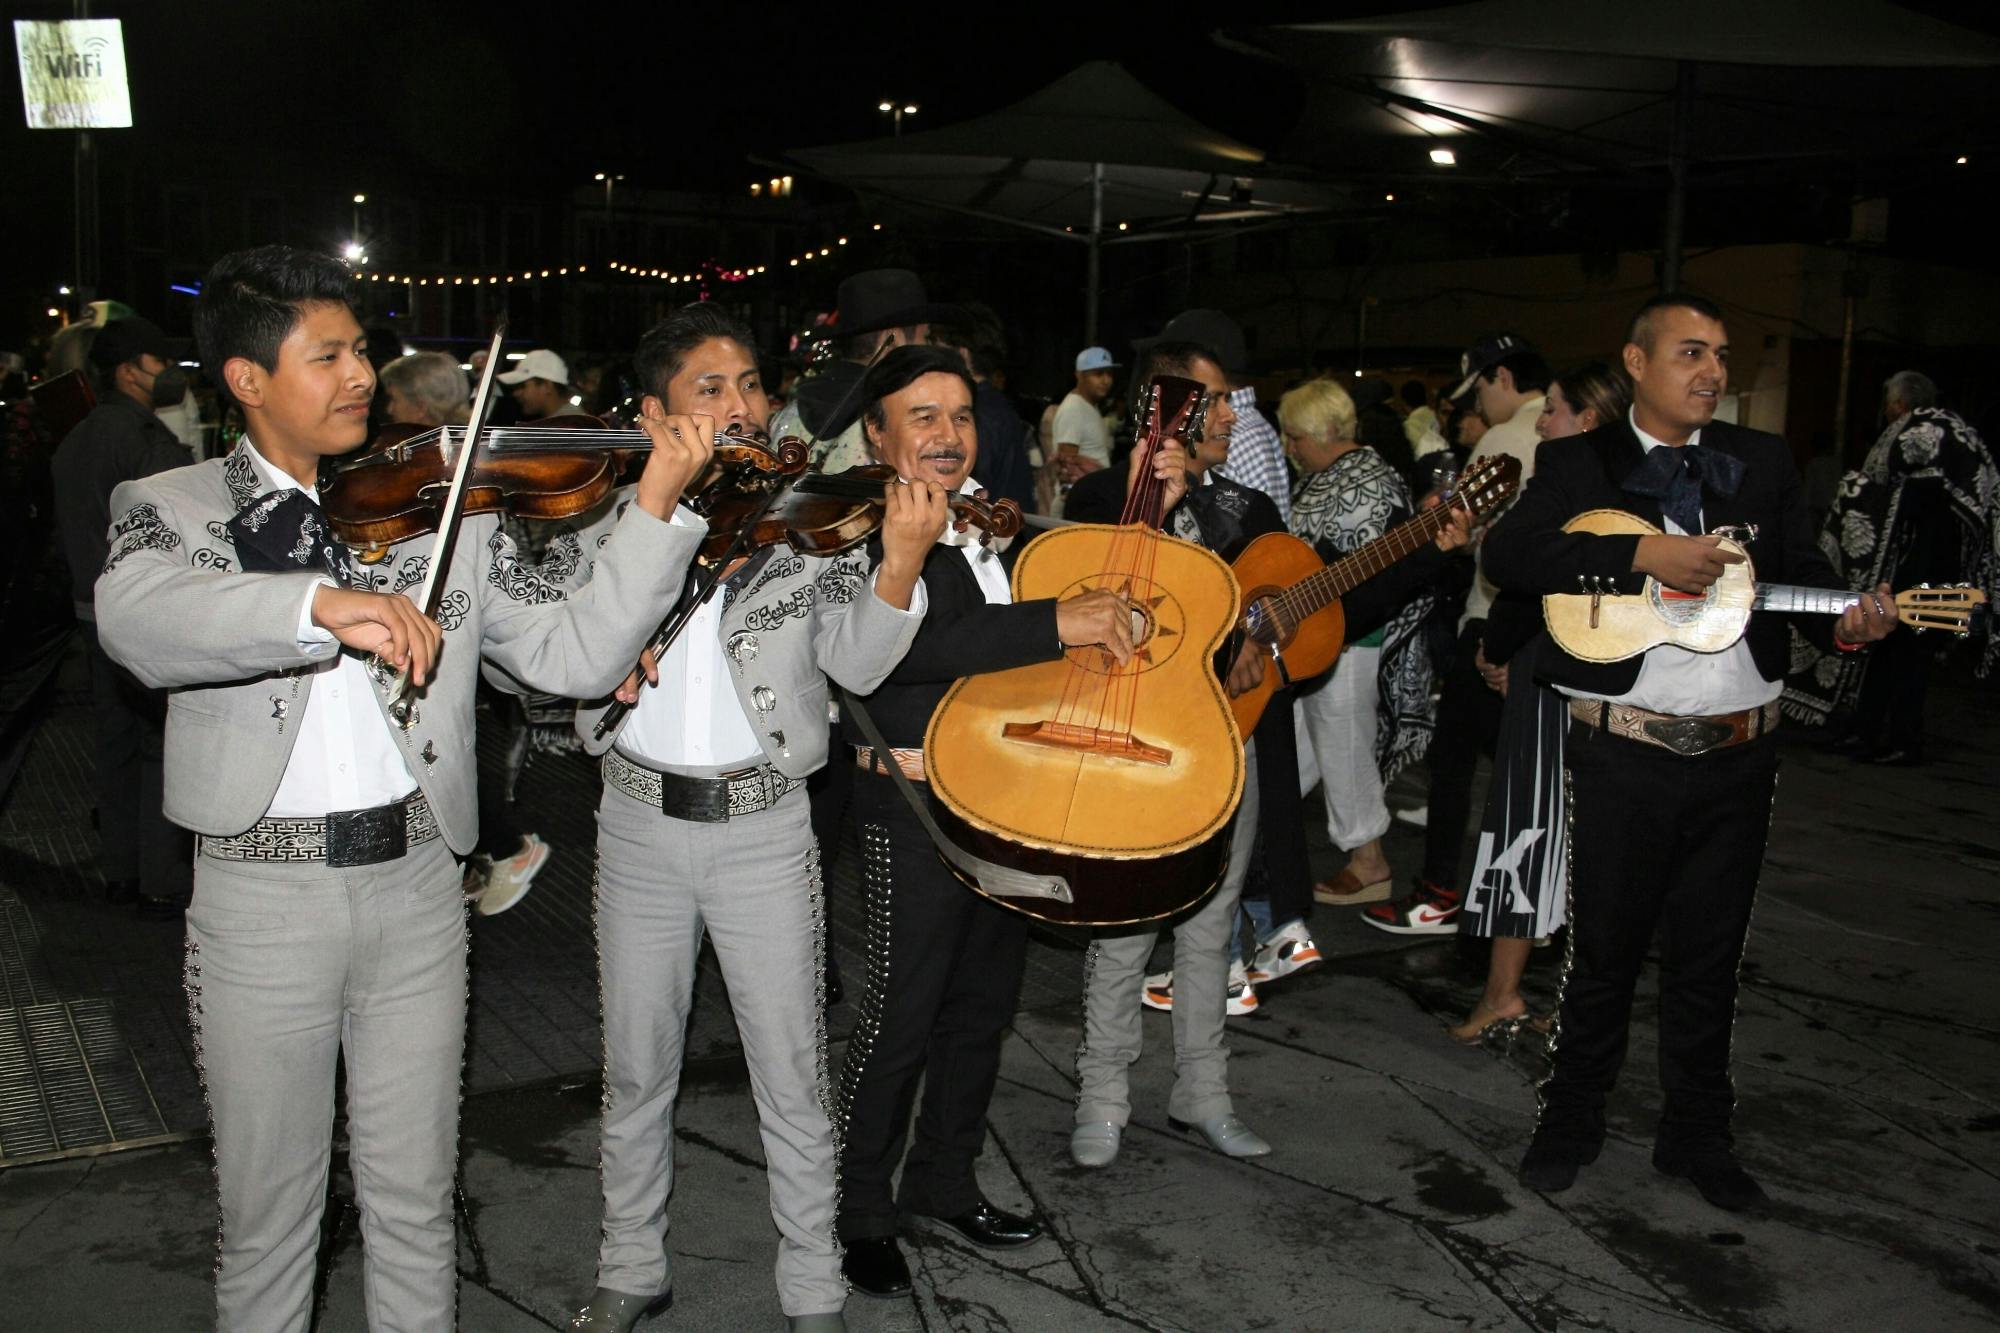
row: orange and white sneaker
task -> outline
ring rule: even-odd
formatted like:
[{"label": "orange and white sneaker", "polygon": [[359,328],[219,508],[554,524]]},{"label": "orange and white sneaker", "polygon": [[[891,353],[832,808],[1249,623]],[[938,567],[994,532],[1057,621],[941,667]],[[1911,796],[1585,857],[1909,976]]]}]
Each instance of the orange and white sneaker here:
[{"label": "orange and white sneaker", "polygon": [[1247,981],[1254,986],[1309,969],[1323,962],[1323,956],[1301,921],[1293,921],[1278,930],[1258,948],[1247,969]]},{"label": "orange and white sneaker", "polygon": [[522,847],[514,856],[494,861],[486,877],[486,884],[476,901],[476,909],[481,915],[494,916],[506,911],[520,901],[527,893],[535,876],[547,861],[551,853],[551,848],[534,833],[523,834]]},{"label": "orange and white sneaker", "polygon": [[[1246,973],[1245,964],[1239,959],[1231,964],[1226,995],[1226,1014],[1232,1018],[1254,1013],[1259,1003],[1255,990]],[[1141,1002],[1145,1007],[1170,1012],[1173,1007],[1173,971],[1147,976],[1142,989]]]}]

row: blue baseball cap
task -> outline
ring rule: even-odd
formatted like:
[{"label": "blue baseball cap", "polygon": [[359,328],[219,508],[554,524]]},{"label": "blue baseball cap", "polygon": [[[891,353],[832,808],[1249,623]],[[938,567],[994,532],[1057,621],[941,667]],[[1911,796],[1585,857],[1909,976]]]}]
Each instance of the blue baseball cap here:
[{"label": "blue baseball cap", "polygon": [[1089,347],[1080,352],[1076,358],[1075,369],[1079,372],[1122,368],[1114,359],[1108,349],[1101,347]]}]

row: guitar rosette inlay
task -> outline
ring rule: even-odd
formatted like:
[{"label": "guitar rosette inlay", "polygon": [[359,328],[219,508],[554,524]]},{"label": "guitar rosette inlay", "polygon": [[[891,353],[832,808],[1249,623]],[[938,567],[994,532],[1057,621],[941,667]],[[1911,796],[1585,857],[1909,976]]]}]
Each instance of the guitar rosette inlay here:
[{"label": "guitar rosette inlay", "polygon": [[1140,576],[1115,576],[1095,575],[1076,581],[1062,591],[1059,601],[1100,589],[1115,592],[1126,599],[1131,609],[1134,649],[1133,661],[1122,669],[1108,650],[1094,646],[1072,648],[1066,653],[1070,663],[1098,675],[1130,675],[1149,671],[1171,661],[1185,636],[1185,612],[1176,598],[1165,588]]}]

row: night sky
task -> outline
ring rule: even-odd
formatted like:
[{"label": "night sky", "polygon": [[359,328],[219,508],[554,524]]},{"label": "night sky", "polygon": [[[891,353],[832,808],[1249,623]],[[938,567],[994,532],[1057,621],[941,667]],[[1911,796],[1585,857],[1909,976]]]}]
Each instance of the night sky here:
[{"label": "night sky", "polygon": [[[410,177],[506,183],[537,199],[558,198],[602,170],[624,172],[635,187],[761,176],[749,156],[887,133],[876,104],[885,97],[922,104],[910,128],[938,126],[1005,106],[1089,59],[1113,57],[1193,117],[1260,147],[1276,144],[1296,118],[1304,93],[1292,71],[1214,47],[1214,28],[1422,8],[1419,4],[1228,5],[1187,21],[1137,6],[1038,12],[998,6],[633,6],[586,3],[480,6],[356,0],[334,5],[222,0],[100,3],[90,13],[123,20],[136,128],[99,132],[107,168],[122,156],[159,155],[239,170],[248,185],[264,170],[321,180],[335,196]],[[0,346],[16,346],[41,316],[39,289],[68,273],[72,135],[23,127],[18,79],[11,80],[0,138],[10,177],[8,270],[0,280]],[[1995,6],[1930,2],[1909,6],[1989,32],[2000,31]],[[74,3],[17,3],[10,18],[73,18]]]}]

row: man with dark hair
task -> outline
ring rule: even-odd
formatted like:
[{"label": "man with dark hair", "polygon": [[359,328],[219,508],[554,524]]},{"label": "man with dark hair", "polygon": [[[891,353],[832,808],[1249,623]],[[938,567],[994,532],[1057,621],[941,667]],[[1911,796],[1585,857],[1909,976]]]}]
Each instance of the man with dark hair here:
[{"label": "man with dark hair", "polygon": [[936,344],[959,349],[975,382],[975,415],[985,481],[992,499],[1013,499],[1026,512],[1033,511],[1035,499],[1034,477],[1028,454],[1030,429],[993,378],[1001,374],[1006,344],[997,316],[984,305],[966,305],[961,322],[937,325],[932,334]]},{"label": "man with dark hair", "polygon": [[[853,1287],[872,1296],[895,1297],[910,1291],[910,1272],[894,1238],[900,1213],[929,1220],[984,1248],[1028,1245],[1042,1234],[1040,1224],[987,1203],[973,1172],[998,1071],[1001,1041],[1016,1006],[1025,957],[1027,919],[965,888],[952,876],[890,775],[890,763],[919,782],[924,773],[921,743],[932,713],[957,677],[1057,659],[1069,646],[1104,645],[1122,662],[1131,656],[1130,604],[1107,590],[1013,605],[1008,573],[1013,559],[948,526],[929,551],[922,571],[929,609],[906,655],[863,703],[892,749],[876,752],[850,709],[843,709],[842,732],[860,769],[852,806],[860,826],[871,952],[860,1026],[850,1043],[839,1081],[842,1192],[838,1229],[846,1250],[844,1269]],[[955,351],[898,346],[870,368],[858,400],[870,452],[908,481],[930,481],[952,492],[973,490],[978,451],[971,378]],[[924,1093],[907,1159],[903,1151],[918,1080]],[[903,1167],[898,1190],[890,1189],[899,1159]]]},{"label": "man with dark hair", "polygon": [[[1605,1104],[1624,1059],[1635,986],[1656,926],[1661,926],[1659,1064],[1663,1101],[1652,1158],[1659,1172],[1689,1179],[1711,1204],[1734,1211],[1757,1207],[1766,1197],[1732,1152],[1730,1050],[1737,981],[1768,830],[1777,763],[1773,730],[1790,653],[1785,619],[1757,612],[1739,643],[1711,654],[1664,645],[1616,662],[1586,661],[1554,648],[1543,660],[1542,679],[1570,697],[1571,728],[1565,749],[1571,805],[1569,955],[1549,1076],[1540,1088],[1538,1124],[1520,1169],[1523,1184],[1546,1193],[1561,1191],[1598,1156],[1605,1134]],[[1484,565],[1496,584],[1513,594],[1641,593],[1647,577],[1682,593],[1703,594],[1741,557],[1718,546],[1719,532],[1732,528],[1761,578],[1832,588],[1840,582],[1816,549],[1789,449],[1783,439],[1713,419],[1727,382],[1728,333],[1708,302],[1668,295],[1642,307],[1622,357],[1635,389],[1629,418],[1541,446],[1535,477],[1484,541]],[[1853,650],[1895,628],[1895,604],[1884,583],[1838,618],[1791,621],[1822,644]],[[1564,531],[1577,514],[1622,509],[1661,530],[1654,536],[1604,536]]]},{"label": "man with dark hair", "polygon": [[797,436],[813,444],[812,461],[827,473],[839,472],[870,460],[859,424],[862,377],[875,361],[897,346],[930,344],[932,323],[964,319],[958,308],[931,302],[918,275],[908,269],[876,269],[853,274],[839,284],[832,326],[835,358],[799,379],[790,402],[771,423],[772,437]]},{"label": "man with dark hair", "polygon": [[[649,654],[616,694],[632,710],[600,738],[601,705],[580,709],[576,726],[588,752],[603,755],[596,900],[606,1064],[601,1162],[604,1214],[596,1290],[571,1327],[622,1332],[670,1301],[672,1271],[664,1247],[673,1181],[671,1123],[703,934],[712,942],[741,1035],[763,1137],[773,1219],[780,1236],[775,1269],[780,1304],[793,1330],[839,1330],[845,1295],[835,1234],[836,1140],[827,1110],[822,990],[825,906],[805,783],[829,756],[828,681],[872,690],[907,649],[924,613],[919,571],[947,516],[945,491],[926,480],[891,488],[873,574],[861,553],[810,559],[779,543],[733,563],[658,663]],[[761,431],[770,413],[747,331],[713,304],[684,306],[645,334],[634,357],[649,414],[697,413],[732,431]],[[624,497],[551,570],[570,592],[590,582],[589,556],[609,531]],[[672,523],[707,535],[706,521],[683,506]],[[692,582],[697,571],[683,560],[673,583]]]},{"label": "man with dark hair", "polygon": [[[1498,699],[1479,675],[1484,629],[1498,590],[1485,573],[1483,552],[1475,548],[1472,580],[1458,624],[1458,646],[1446,663],[1440,685],[1440,713],[1430,753],[1430,787],[1423,869],[1406,895],[1364,909],[1361,920],[1379,929],[1396,934],[1455,934],[1462,901],[1458,873],[1479,753],[1491,750],[1500,725]],[[1466,461],[1468,469],[1494,454],[1506,453],[1520,462],[1522,482],[1533,475],[1540,440],[1537,425],[1552,375],[1545,361],[1522,335],[1501,332],[1480,339],[1461,355],[1461,381],[1448,396],[1453,402],[1473,407],[1488,426]]]},{"label": "man with dark hair", "polygon": [[[427,536],[394,545],[381,563],[363,568],[333,538],[317,500],[321,464],[364,445],[374,381],[346,267],[326,257],[274,245],[225,257],[210,271],[194,318],[205,362],[221,393],[243,409],[247,433],[228,457],[122,484],[112,498],[111,550],[95,592],[104,649],[150,687],[170,689],[165,813],[200,835],[187,926],[186,988],[211,1111],[222,1224],[216,1282],[220,1329],[306,1327],[330,1160],[335,1068],[345,1062],[350,1157],[366,1246],[366,1301],[371,1329],[449,1329],[456,1306],[452,1194],[466,1003],[466,923],[456,862],[474,846],[473,693],[482,656],[538,688],[590,696],[613,687],[672,598],[675,570],[689,559],[698,536],[666,524],[679,493],[710,456],[708,419],[648,417],[653,450],[631,511],[599,555],[594,587],[562,605],[547,602],[491,516],[465,518],[435,621],[404,594],[424,582],[434,541]],[[412,693],[396,701],[396,672],[406,672]]]},{"label": "man with dark hair", "polygon": [[154,410],[181,402],[188,382],[160,328],[144,318],[129,316],[106,325],[91,343],[89,361],[98,404],[63,440],[52,460],[53,495],[63,552],[70,570],[75,613],[89,649],[95,733],[94,757],[99,863],[107,899],[117,905],[137,902],[142,915],[169,918],[184,908],[190,885],[191,845],[186,834],[163,816],[162,761],[166,695],[146,688],[104,654],[97,632],[93,588],[107,555],[111,497],[118,484],[188,464],[191,456]]}]

